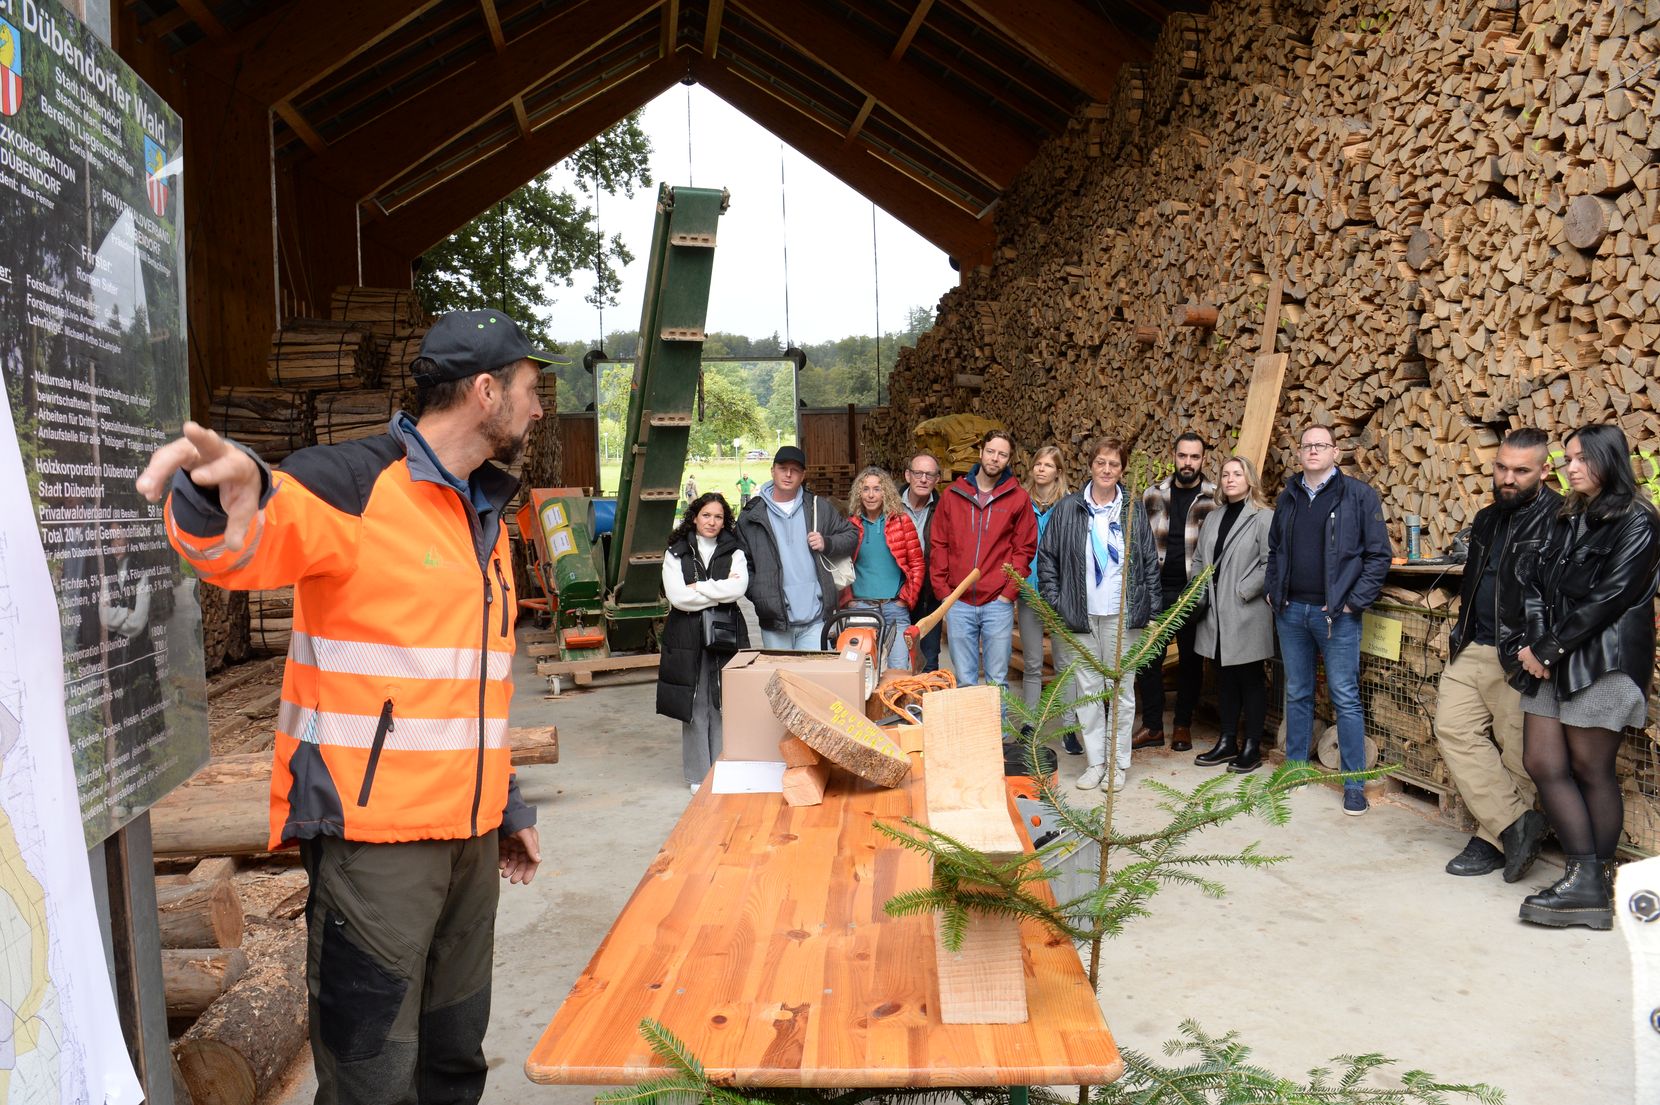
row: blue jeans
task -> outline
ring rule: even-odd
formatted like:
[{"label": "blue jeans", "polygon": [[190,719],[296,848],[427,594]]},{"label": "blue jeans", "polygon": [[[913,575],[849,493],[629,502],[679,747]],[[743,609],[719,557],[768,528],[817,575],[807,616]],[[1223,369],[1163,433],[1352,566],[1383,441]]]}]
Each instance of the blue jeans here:
[{"label": "blue jeans", "polygon": [[1012,635],[1015,613],[1015,603],[995,600],[978,607],[959,600],[950,607],[945,616],[947,642],[957,685],[963,687],[991,683],[1007,691],[1007,675],[1012,649]]},{"label": "blue jeans", "polygon": [[885,667],[889,668],[910,670],[911,664],[904,634],[906,629],[911,625],[910,610],[896,599],[879,602],[865,599],[854,599],[848,605],[854,608],[879,610],[884,624],[883,632],[893,632]]},{"label": "blue jeans", "polygon": [[[1285,702],[1286,735],[1285,754],[1288,761],[1309,761],[1312,741],[1317,658],[1323,658],[1328,692],[1336,714],[1341,768],[1344,773],[1364,770],[1364,716],[1359,687],[1359,660],[1362,617],[1357,613],[1340,613],[1328,624],[1325,609],[1292,601],[1285,610],[1276,613],[1276,624],[1286,683]],[[1357,782],[1346,785],[1360,788]]]},{"label": "blue jeans", "polygon": [[762,645],[764,649],[778,651],[822,651],[823,621],[817,621],[805,626],[788,628],[783,630],[761,629]]}]

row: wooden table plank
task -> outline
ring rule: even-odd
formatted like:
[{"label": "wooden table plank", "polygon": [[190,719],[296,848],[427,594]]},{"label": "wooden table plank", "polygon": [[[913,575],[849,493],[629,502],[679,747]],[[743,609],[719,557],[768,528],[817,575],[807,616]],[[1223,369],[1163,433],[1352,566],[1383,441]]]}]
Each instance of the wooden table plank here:
[{"label": "wooden table plank", "polygon": [[657,1018],[682,1040],[715,1080],[745,1086],[856,1087],[1101,1084],[1119,1078],[1123,1065],[1072,944],[1028,923],[1021,931],[1031,1019],[1012,1025],[944,1025],[938,1022],[933,917],[890,918],[881,907],[894,894],[929,881],[928,859],[876,835],[872,821],[923,815],[922,756],[912,755],[913,771],[898,788],[880,789],[837,770],[819,807],[788,807],[777,794],[716,795],[701,788],[525,1063],[526,1075],[540,1084],[630,1084],[663,1072],[637,1031],[641,1018]]}]

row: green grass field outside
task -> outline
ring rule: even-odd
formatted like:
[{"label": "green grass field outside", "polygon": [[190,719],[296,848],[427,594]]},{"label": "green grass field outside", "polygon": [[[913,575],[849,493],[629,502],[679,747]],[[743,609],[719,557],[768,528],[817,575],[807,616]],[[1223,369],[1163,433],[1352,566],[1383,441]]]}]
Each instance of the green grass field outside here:
[{"label": "green grass field outside", "polygon": [[[699,495],[713,490],[723,493],[735,511],[741,508],[738,486],[741,462],[733,459],[719,459],[689,465],[687,470],[695,480]],[[755,481],[755,491],[770,478],[770,458],[754,461],[745,460],[741,464],[742,473]],[[600,472],[606,498],[616,497],[621,462],[611,461],[601,465]],[[838,506],[845,509],[845,502],[838,499]],[[684,473],[680,482],[683,489],[686,478]]]}]

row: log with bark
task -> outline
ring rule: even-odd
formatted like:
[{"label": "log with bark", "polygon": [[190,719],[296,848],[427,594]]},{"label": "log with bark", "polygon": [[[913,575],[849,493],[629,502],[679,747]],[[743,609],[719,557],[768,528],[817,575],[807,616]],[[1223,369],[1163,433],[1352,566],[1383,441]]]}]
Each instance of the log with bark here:
[{"label": "log with bark", "polygon": [[232,882],[228,879],[218,879],[210,882],[171,884],[158,880],[156,896],[162,948],[178,949],[233,948],[242,944],[244,929],[243,911]]},{"label": "log with bark", "polygon": [[221,995],[241,978],[247,967],[247,957],[240,948],[188,949],[163,948],[161,958],[167,1018],[196,1019]]},{"label": "log with bark", "polygon": [[241,978],[216,999],[174,1045],[174,1052],[195,1105],[251,1105],[270,1090],[306,1038],[307,1000],[305,973],[306,930],[300,922],[272,922],[251,933],[248,968]]}]

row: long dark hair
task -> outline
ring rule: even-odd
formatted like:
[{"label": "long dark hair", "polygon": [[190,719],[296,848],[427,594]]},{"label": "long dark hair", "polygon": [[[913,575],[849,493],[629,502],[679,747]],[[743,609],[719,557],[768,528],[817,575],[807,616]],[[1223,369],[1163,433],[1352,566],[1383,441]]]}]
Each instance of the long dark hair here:
[{"label": "long dark hair", "polygon": [[1627,439],[1617,424],[1592,424],[1575,429],[1564,441],[1564,447],[1578,439],[1584,458],[1600,483],[1599,493],[1592,499],[1571,491],[1561,509],[1564,516],[1584,512],[1590,521],[1600,523],[1622,517],[1635,506],[1653,511],[1654,507],[1640,491],[1633,475]]},{"label": "long dark hair", "polygon": [[722,493],[712,491],[697,497],[686,508],[680,523],[671,534],[667,546],[671,548],[683,540],[690,546],[695,535],[695,519],[705,506],[712,502],[718,501],[722,506],[724,515],[723,532],[733,532],[735,523],[732,509]]}]

